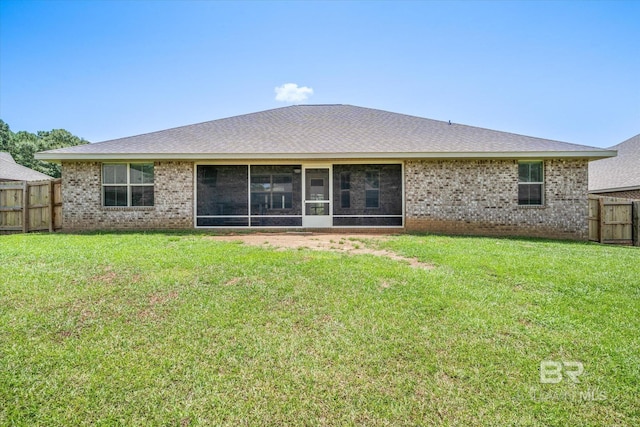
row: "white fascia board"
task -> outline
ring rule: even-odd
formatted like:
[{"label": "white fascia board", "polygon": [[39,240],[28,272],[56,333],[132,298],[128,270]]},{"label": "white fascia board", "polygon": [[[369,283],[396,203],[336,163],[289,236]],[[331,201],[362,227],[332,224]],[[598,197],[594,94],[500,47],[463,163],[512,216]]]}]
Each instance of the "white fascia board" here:
[{"label": "white fascia board", "polygon": [[227,159],[240,160],[263,159],[328,159],[378,159],[382,158],[393,159],[514,159],[575,158],[599,159],[617,156],[616,151],[608,150],[598,150],[596,151],[547,151],[525,152],[396,152],[356,153],[50,153],[44,152],[35,154],[35,159],[59,162],[65,160],[75,161],[140,160],[194,160]]},{"label": "white fascia board", "polygon": [[640,185],[635,185],[637,186],[631,186],[614,188],[598,189],[592,189],[588,190],[588,193],[609,193],[614,192],[631,191],[640,190]]}]

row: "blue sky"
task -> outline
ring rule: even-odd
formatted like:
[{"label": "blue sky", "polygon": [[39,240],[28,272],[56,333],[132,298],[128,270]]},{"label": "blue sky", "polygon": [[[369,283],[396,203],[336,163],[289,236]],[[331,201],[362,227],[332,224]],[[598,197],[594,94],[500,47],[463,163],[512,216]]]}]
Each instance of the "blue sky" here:
[{"label": "blue sky", "polygon": [[49,1],[1,0],[0,5],[0,116],[14,131],[64,128],[93,142],[290,105],[276,99],[275,88],[290,82],[314,90],[302,104],[350,104],[605,148],[640,133],[640,1],[437,2],[221,2],[199,1]]}]

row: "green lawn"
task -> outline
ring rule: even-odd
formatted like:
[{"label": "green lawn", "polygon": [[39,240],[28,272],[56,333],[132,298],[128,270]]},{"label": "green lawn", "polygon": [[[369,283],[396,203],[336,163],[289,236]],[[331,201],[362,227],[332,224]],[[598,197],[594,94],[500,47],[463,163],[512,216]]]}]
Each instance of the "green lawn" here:
[{"label": "green lawn", "polygon": [[[640,248],[551,241],[434,236],[399,236],[375,245],[433,264],[433,270],[414,268],[403,262],[375,256],[304,250],[283,250],[214,241],[201,234],[131,234],[98,235],[39,234],[0,236],[0,425],[172,425],[176,426],[209,425],[640,425]],[[540,383],[541,361],[580,362],[585,370],[574,384],[564,370],[560,383]]]}]

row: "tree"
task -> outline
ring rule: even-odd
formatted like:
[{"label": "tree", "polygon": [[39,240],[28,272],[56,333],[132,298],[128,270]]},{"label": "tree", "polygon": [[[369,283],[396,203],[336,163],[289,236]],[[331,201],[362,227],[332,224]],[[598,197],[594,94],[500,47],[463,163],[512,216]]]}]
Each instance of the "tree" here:
[{"label": "tree", "polygon": [[19,164],[35,170],[40,170],[34,168],[35,159],[34,158],[34,154],[39,151],[38,139],[36,135],[25,131],[19,131],[13,135],[13,150],[11,153],[15,161]]},{"label": "tree", "polygon": [[35,159],[34,154],[38,152],[86,144],[89,143],[85,139],[78,137],[63,129],[54,129],[50,131],[39,131],[35,134],[25,131],[21,131],[14,133],[10,130],[9,125],[0,118],[0,151],[6,151],[10,153],[16,162],[22,165],[41,172],[56,178],[61,176],[61,169],[60,165],[40,160]]},{"label": "tree", "polygon": [[[38,151],[43,151],[87,144],[89,142],[72,134],[64,129],[54,129],[50,131],[37,131],[38,145]],[[55,177],[61,177],[61,165],[34,159],[34,169]]]},{"label": "tree", "polygon": [[12,152],[14,148],[13,143],[13,133],[10,129],[8,124],[1,119],[0,120],[0,152]]}]

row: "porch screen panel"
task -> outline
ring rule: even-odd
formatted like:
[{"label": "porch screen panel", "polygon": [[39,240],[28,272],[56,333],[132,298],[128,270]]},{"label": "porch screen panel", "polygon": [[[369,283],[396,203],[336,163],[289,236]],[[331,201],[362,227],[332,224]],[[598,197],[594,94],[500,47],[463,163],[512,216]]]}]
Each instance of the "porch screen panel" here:
[{"label": "porch screen panel", "polygon": [[293,215],[302,215],[302,200],[301,191],[302,183],[301,166],[297,165],[251,165],[251,215],[270,216]]},{"label": "porch screen panel", "polygon": [[403,226],[402,190],[402,166],[398,164],[333,164],[333,226]]},{"label": "porch screen panel", "polygon": [[395,216],[375,217],[371,216],[355,217],[338,217],[334,216],[333,225],[337,227],[394,227],[403,225],[403,220],[402,216]]},{"label": "porch screen panel", "polygon": [[248,216],[249,212],[248,197],[248,166],[244,165],[239,166],[231,165],[197,165],[197,226],[249,226]]},{"label": "porch screen panel", "polygon": [[251,226],[274,227],[284,226],[295,227],[302,226],[302,182],[301,165],[250,165],[250,180],[251,202],[250,210],[251,218]]},{"label": "porch screen panel", "polygon": [[251,227],[302,227],[302,217],[274,216],[251,216]]}]

